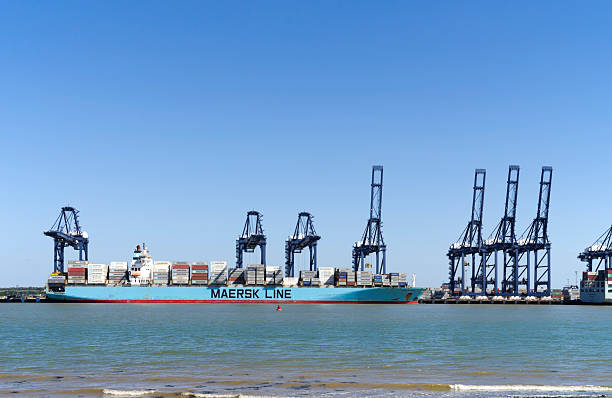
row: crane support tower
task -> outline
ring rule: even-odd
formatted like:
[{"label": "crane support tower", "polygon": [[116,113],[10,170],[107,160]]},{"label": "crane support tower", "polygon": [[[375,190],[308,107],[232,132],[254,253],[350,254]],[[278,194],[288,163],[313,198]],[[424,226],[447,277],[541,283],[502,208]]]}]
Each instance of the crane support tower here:
[{"label": "crane support tower", "polygon": [[[580,260],[587,263],[587,272],[599,271],[602,264],[606,267],[602,269],[608,269],[612,268],[612,226],[604,232],[592,245],[588,247],[577,256]],[[596,259],[595,270],[593,263]]]},{"label": "crane support tower", "polygon": [[54,272],[64,273],[64,249],[69,246],[79,251],[79,261],[88,261],[88,245],[89,241],[87,233],[82,231],[78,218],[78,210],[69,206],[61,208],[60,214],[50,230],[43,232],[45,236],[48,236],[54,239]]},{"label": "crane support tower", "polygon": [[[515,264],[513,284],[513,295],[519,295],[521,285],[525,287],[528,296],[550,296],[551,290],[551,259],[550,254],[551,246],[548,235],[548,222],[552,175],[552,167],[543,166],[541,173],[538,204],[536,217],[515,245]],[[538,256],[542,250],[544,254]],[[533,275],[530,274],[533,267]]]},{"label": "crane support tower", "polygon": [[[382,234],[381,208],[382,204],[383,170],[383,166],[379,165],[372,166],[371,190],[370,215],[364,232],[360,241],[354,243],[352,251],[353,263],[353,269],[356,271],[360,269],[364,271],[365,257],[373,253],[377,254],[375,268],[377,274],[382,273],[386,273],[386,246]],[[382,262],[380,262],[380,254],[382,254]]]},{"label": "crane support tower", "polygon": [[[466,286],[466,270],[467,264],[465,260],[465,256],[471,256],[472,275],[471,280],[472,293],[475,293],[476,277],[476,256],[481,255],[482,239],[482,223],[485,187],[486,173],[486,169],[475,169],[474,179],[471,219],[457,241],[451,245],[447,254],[449,261],[450,268],[449,275],[449,287],[452,295],[456,294],[456,287],[460,285],[461,291],[461,295],[467,293]],[[461,270],[459,275],[459,266]]]},{"label": "crane support tower", "polygon": [[515,255],[516,235],[515,231],[516,217],[516,212],[520,167],[517,165],[510,165],[508,171],[506,195],[504,211],[504,215],[487,240],[483,243],[482,252],[482,258],[484,258],[484,268],[480,266],[477,276],[477,284],[481,286],[483,294],[486,294],[488,286],[492,287],[491,293],[497,296],[500,292],[499,279],[499,269],[498,258],[501,254],[503,267],[502,292],[506,292],[506,285],[507,281],[512,279],[513,272],[516,268]]},{"label": "crane support tower", "polygon": [[261,264],[266,265],[266,238],[262,226],[262,220],[263,216],[257,211],[248,211],[242,234],[236,240],[236,267],[241,268],[243,267],[243,252],[253,253],[258,246],[260,247],[261,260]]},{"label": "crane support tower", "polygon": [[313,217],[309,212],[299,212],[298,219],[293,235],[287,238],[285,244],[285,255],[286,259],[285,270],[286,277],[294,277],[294,269],[295,253],[301,253],[307,246],[309,250],[310,271],[317,271],[317,243],[321,237],[317,235],[312,221]]}]

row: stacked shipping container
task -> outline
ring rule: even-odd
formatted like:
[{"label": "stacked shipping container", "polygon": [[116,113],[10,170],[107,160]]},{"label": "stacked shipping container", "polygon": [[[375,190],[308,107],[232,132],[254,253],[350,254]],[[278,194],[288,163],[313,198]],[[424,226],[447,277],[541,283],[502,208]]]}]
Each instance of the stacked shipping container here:
[{"label": "stacked shipping container", "polygon": [[352,271],[348,269],[344,268],[337,268],[335,272],[335,273],[336,286],[347,286],[347,274]]},{"label": "stacked shipping container", "polygon": [[172,269],[171,276],[173,285],[188,285],[189,283],[190,271],[190,267],[188,262],[176,262],[172,264]]},{"label": "stacked shipping container", "polygon": [[280,266],[266,266],[265,269],[265,275],[266,285],[282,285],[283,281],[283,275]]},{"label": "stacked shipping container", "polygon": [[209,267],[207,262],[193,262],[191,268],[191,285],[207,285],[209,280]]},{"label": "stacked shipping container", "polygon": [[164,261],[154,262],[153,272],[153,276],[152,285],[168,285],[170,278],[170,271],[171,263]]},{"label": "stacked shipping container", "polygon": [[107,282],[108,270],[108,266],[105,264],[89,264],[87,267],[87,284],[106,284]]},{"label": "stacked shipping container", "polygon": [[347,270],[347,281],[346,285],[350,287],[355,287],[356,285],[356,273],[351,269],[350,268],[348,272]]},{"label": "stacked shipping container", "polygon": [[264,285],[265,279],[265,266],[262,264],[252,264],[247,266],[246,273],[246,285]]},{"label": "stacked shipping container", "polygon": [[317,272],[308,270],[302,270],[304,271],[300,271],[300,276],[301,286],[312,286],[313,284],[313,279],[316,279],[316,283],[318,283]]},{"label": "stacked shipping container", "polygon": [[68,270],[68,284],[85,284],[86,282],[87,267],[69,267]]},{"label": "stacked shipping container", "polygon": [[245,283],[245,269],[243,268],[232,268],[229,270],[228,283],[230,285],[244,285]]},{"label": "stacked shipping container", "polygon": [[216,285],[226,285],[227,281],[227,262],[223,261],[211,261],[210,265],[211,269],[209,284]]},{"label": "stacked shipping container", "polygon": [[370,271],[357,271],[356,274],[356,285],[359,286],[372,286],[372,272]]},{"label": "stacked shipping container", "polygon": [[334,275],[335,271],[333,267],[320,267],[318,270],[319,279],[322,286],[333,286],[334,284]]},{"label": "stacked shipping container", "polygon": [[115,285],[119,284],[123,284],[127,283],[128,279],[128,262],[111,262],[109,268],[108,280],[109,284]]},{"label": "stacked shipping container", "polygon": [[[191,269],[188,262],[169,262],[162,261],[154,263],[152,285],[168,285],[171,281],[173,285],[237,285],[305,286],[312,287],[326,286],[351,287],[357,286],[364,287],[407,287],[407,273],[372,274],[371,270],[354,272],[351,268],[344,268],[322,267],[315,271],[304,270],[300,272],[299,278],[284,278],[281,266],[265,266],[261,264],[249,264],[246,269],[240,268],[231,269],[228,276],[226,261],[212,261],[210,268],[207,262],[193,262]],[[90,264],[85,261],[69,261],[67,284],[105,284],[116,285],[128,282],[128,262],[111,262],[110,266],[103,264]],[[583,279],[591,281],[605,281],[612,282],[612,268],[596,272],[583,272]]]}]

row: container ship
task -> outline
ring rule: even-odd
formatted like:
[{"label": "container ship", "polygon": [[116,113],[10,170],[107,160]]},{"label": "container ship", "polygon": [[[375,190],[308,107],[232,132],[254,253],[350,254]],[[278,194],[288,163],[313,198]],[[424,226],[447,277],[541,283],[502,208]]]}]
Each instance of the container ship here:
[{"label": "container ship", "polygon": [[595,304],[612,304],[612,269],[603,269],[595,272],[588,271],[584,271],[580,286],[580,301],[584,303]]},{"label": "container ship", "polygon": [[316,270],[300,271],[298,277],[285,277],[279,266],[266,266],[262,264],[254,264],[244,267],[228,268],[226,261],[195,262],[154,261],[145,244],[136,247],[131,262],[112,262],[108,264],[94,264],[87,261],[71,261],[68,265],[67,273],[55,272],[49,276],[46,293],[48,300],[68,302],[171,303],[264,303],[279,304],[283,303],[354,304],[416,304],[425,289],[408,286],[406,273],[375,274],[370,271],[355,271],[351,268],[320,267]]}]

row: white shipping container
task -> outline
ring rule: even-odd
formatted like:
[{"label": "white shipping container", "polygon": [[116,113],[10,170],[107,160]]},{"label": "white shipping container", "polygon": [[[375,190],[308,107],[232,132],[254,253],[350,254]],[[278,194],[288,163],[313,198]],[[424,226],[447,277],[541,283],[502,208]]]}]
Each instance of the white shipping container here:
[{"label": "white shipping container", "polygon": [[299,278],[297,277],[284,277],[283,282],[283,286],[288,287],[293,286],[297,286]]},{"label": "white shipping container", "polygon": [[154,264],[154,271],[158,271],[162,270],[164,271],[168,271],[171,265],[171,263],[166,261],[156,261]]}]

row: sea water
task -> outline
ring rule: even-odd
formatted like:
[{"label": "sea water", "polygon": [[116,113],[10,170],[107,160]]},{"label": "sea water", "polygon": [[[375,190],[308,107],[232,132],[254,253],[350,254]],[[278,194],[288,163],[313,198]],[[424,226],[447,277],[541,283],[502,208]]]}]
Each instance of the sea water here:
[{"label": "sea water", "polygon": [[278,312],[273,304],[26,304],[0,304],[0,395],[35,396],[328,396],[348,397],[375,396],[463,397],[468,396],[612,396],[612,307],[528,305],[286,305]]}]

